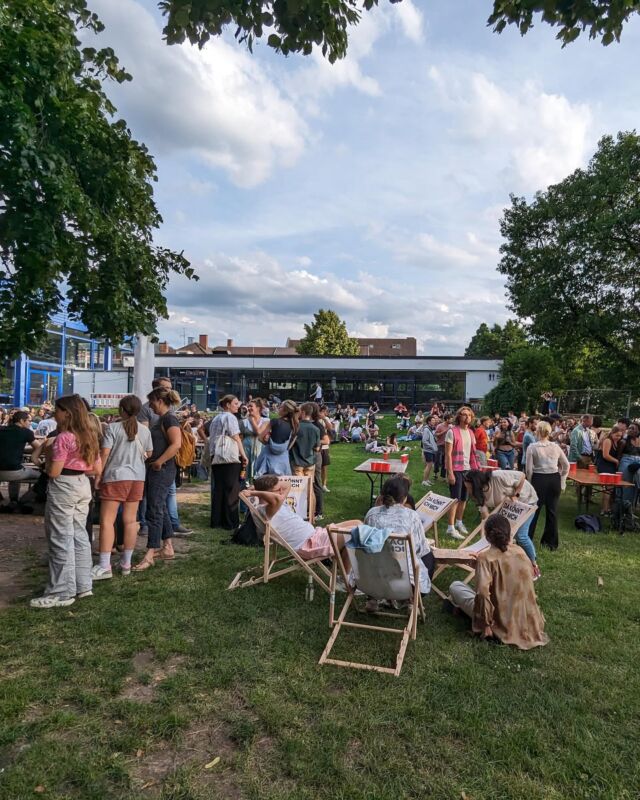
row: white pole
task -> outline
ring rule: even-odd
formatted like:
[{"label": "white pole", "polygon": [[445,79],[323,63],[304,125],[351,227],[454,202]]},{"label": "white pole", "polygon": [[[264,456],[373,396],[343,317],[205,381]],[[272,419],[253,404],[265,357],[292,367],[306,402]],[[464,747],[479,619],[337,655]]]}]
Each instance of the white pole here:
[{"label": "white pole", "polygon": [[154,375],[154,346],[149,337],[142,335],[138,335],[136,343],[134,353],[133,392],[138,397],[144,402],[148,393],[151,391],[151,385]]}]

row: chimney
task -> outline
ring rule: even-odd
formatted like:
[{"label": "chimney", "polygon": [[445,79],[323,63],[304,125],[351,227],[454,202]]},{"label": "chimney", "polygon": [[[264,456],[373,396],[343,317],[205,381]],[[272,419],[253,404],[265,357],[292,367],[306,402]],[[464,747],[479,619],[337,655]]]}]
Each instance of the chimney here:
[{"label": "chimney", "polygon": [[227,349],[231,349],[234,346],[233,339],[227,339],[227,343],[226,345]]},{"label": "chimney", "polygon": [[158,352],[162,354],[162,353],[166,354],[169,352],[169,348],[168,344],[165,340],[164,342],[159,342],[158,348]]},{"label": "chimney", "polygon": [[208,350],[208,335],[204,334],[200,334],[199,337],[199,343],[202,348],[206,350]]}]

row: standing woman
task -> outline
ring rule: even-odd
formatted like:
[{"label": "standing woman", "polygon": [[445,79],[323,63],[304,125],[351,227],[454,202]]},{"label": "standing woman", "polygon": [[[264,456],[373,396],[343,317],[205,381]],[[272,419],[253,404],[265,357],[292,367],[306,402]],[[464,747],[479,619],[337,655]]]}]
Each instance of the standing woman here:
[{"label": "standing woman", "polygon": [[248,460],[247,465],[247,479],[248,483],[253,483],[254,471],[255,464],[263,446],[259,437],[262,430],[269,420],[262,415],[263,405],[263,401],[259,398],[251,399],[247,404],[247,416],[239,422],[242,437],[243,449]]},{"label": "standing woman", "polygon": [[143,407],[138,397],[130,395],[121,399],[119,409],[121,421],[115,422],[108,426],[102,442],[101,455],[103,470],[99,483],[100,511],[99,561],[91,571],[93,580],[104,580],[112,578],[111,555],[115,537],[115,522],[119,507],[122,503],[122,520],[124,527],[124,551],[119,564],[122,575],[127,576],[131,571],[131,560],[135,545],[138,528],[137,511],[144,492],[146,474],[145,460],[152,455],[153,448],[151,432],[147,426],[138,423],[137,417]]},{"label": "standing woman", "polygon": [[211,460],[211,506],[210,527],[234,530],[239,524],[239,507],[240,475],[242,467],[248,460],[244,450],[238,419],[236,415],[240,407],[240,400],[234,395],[225,395],[219,402],[222,412],[213,419],[209,433]]},{"label": "standing woman", "polygon": [[101,469],[98,438],[81,397],[77,394],[58,398],[55,404],[55,418],[59,432],[52,444],[46,470],[49,477],[47,502],[45,512],[45,526],[49,550],[49,580],[43,596],[30,600],[31,608],[45,609],[71,605],[76,599],[92,595],[91,562],[91,546],[86,531],[87,515],[91,498],[91,489],[88,474],[100,475]]},{"label": "standing woman", "polygon": [[260,438],[264,445],[253,471],[255,477],[265,474],[286,475],[292,475],[289,455],[289,451],[295,442],[298,433],[299,425],[298,408],[294,400],[286,400],[278,407],[278,418],[270,420],[261,430]]},{"label": "standing woman", "polygon": [[[620,460],[624,444],[622,440],[623,434],[622,428],[614,425],[602,441],[601,447],[596,454],[596,466],[599,473],[604,473],[615,474],[619,467]],[[602,492],[602,513],[609,513],[611,505],[611,500],[612,494],[608,489]]]},{"label": "standing woman", "polygon": [[516,453],[516,446],[512,423],[508,418],[501,418],[498,429],[496,431],[493,440],[493,444],[496,456],[501,470],[508,470],[514,468]]},{"label": "standing woman", "polygon": [[545,526],[541,541],[542,546],[555,550],[558,546],[558,525],[557,512],[560,494],[564,490],[569,469],[569,463],[560,445],[550,441],[551,427],[548,422],[542,421],[537,424],[536,433],[537,441],[527,446],[525,470],[527,478],[532,484],[538,496],[538,507],[529,528],[529,537],[533,539],[541,508],[545,507]]},{"label": "standing woman", "polygon": [[179,419],[170,409],[180,404],[180,396],[176,391],[160,385],[147,395],[150,408],[158,418],[150,426],[152,445],[152,454],[146,463],[146,476],[145,491],[147,503],[146,518],[148,530],[147,552],[143,558],[132,570],[143,571],[153,566],[156,556],[169,560],[174,558],[172,540],[174,532],[167,504],[167,500],[176,476],[176,466],[175,457],[181,446],[181,435]]}]

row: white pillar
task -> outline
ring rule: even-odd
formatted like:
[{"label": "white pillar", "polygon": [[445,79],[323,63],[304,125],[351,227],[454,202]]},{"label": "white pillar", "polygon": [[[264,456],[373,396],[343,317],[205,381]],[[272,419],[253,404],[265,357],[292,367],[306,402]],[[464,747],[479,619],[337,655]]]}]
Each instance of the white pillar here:
[{"label": "white pillar", "polygon": [[149,337],[142,335],[138,335],[134,351],[133,393],[145,403],[147,394],[151,391],[151,384],[154,377],[154,346]]}]

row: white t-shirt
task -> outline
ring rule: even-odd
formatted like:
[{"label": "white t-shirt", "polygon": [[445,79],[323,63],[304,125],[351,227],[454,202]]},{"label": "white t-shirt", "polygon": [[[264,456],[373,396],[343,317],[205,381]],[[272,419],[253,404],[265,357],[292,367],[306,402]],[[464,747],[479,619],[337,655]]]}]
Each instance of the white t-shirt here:
[{"label": "white t-shirt", "polygon": [[317,386],[315,390],[315,400],[322,400],[322,394],[323,394],[321,386]]},{"label": "white t-shirt", "polygon": [[109,448],[110,452],[102,476],[102,483],[107,483],[126,480],[145,481],[145,453],[153,450],[152,437],[149,428],[142,424],[138,425],[137,440],[129,441],[122,422],[116,422],[107,426],[102,443],[102,448]]},{"label": "white t-shirt", "polygon": [[273,526],[279,535],[295,550],[299,549],[315,531],[314,526],[297,515],[289,505],[285,501],[281,507],[273,517],[271,521]]},{"label": "white t-shirt", "polygon": [[[472,443],[475,449],[475,438],[469,428],[465,429],[460,428],[461,440],[463,448],[463,470],[470,470],[470,458]],[[455,444],[453,429],[449,429],[446,434],[445,439],[445,443]]]}]

